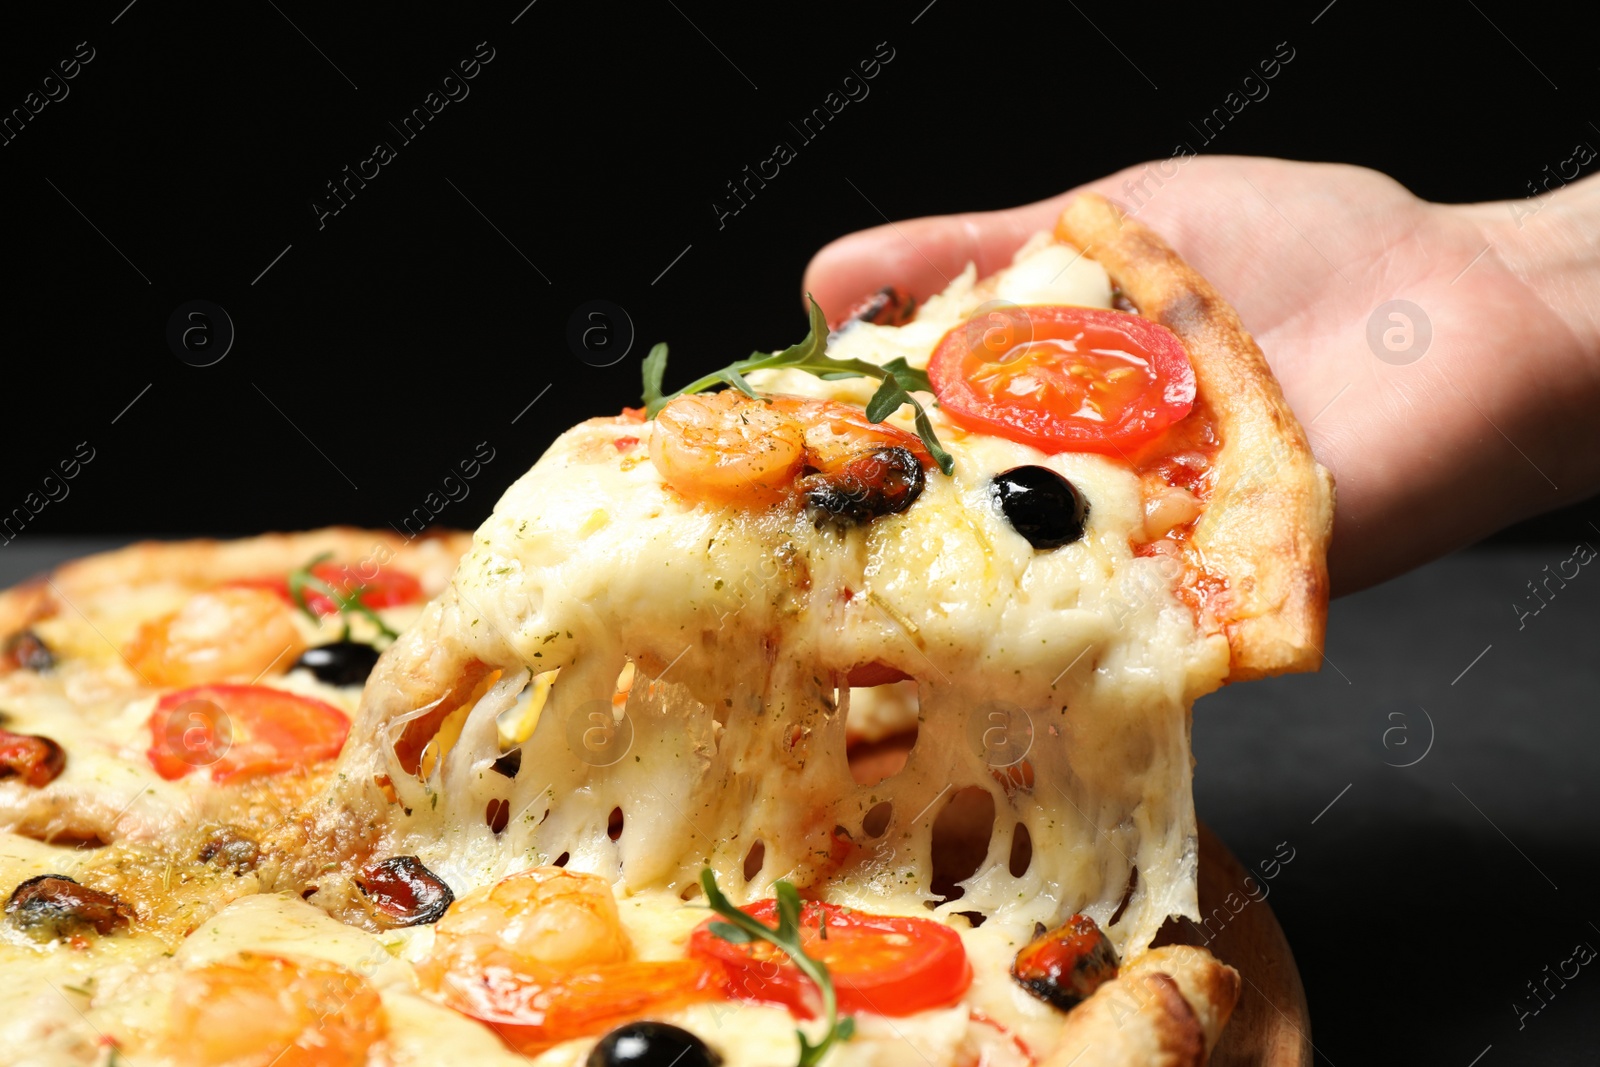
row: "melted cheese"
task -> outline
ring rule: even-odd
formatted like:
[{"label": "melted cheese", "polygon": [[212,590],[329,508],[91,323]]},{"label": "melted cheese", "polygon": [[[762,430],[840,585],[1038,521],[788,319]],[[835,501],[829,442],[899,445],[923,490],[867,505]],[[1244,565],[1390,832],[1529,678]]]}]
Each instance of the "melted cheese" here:
[{"label": "melted cheese", "polygon": [[[1010,960],[1035,927],[1082,910],[1098,920],[1126,956],[1142,950],[1168,915],[1195,915],[1195,838],[1189,775],[1188,706],[1226,673],[1226,642],[1201,636],[1154,561],[1132,555],[1143,521],[1140,481],[1127,467],[1094,454],[1055,455],[961,430],[931,409],[937,432],[957,461],[953,478],[935,474],[912,509],[841,534],[776,511],[736,512],[691,505],[665,487],[644,452],[653,426],[599,419],[570,430],[499,502],[451,584],[397,648],[400,664],[445,646],[500,669],[500,678],[449,728],[460,732],[419,778],[401,768],[393,742],[432,706],[394,706],[392,685],[370,688],[329,792],[310,809],[325,827],[374,826],[359,855],[416,854],[459,894],[566,853],[568,867],[613,878],[622,918],[642,959],[675,958],[706,912],[692,903],[703,865],[737,901],[760,898],[785,877],[838,904],[945,921],[963,935],[975,981],[959,1005],[902,1019],[860,1018],[858,1036],[829,1055],[834,1067],[1016,1062],[1015,1043],[1040,1051],[1053,1043],[1063,1018],[1009,980]],[[138,1064],[169,1063],[159,1037],[169,997],[186,969],[243,950],[309,956],[348,965],[380,988],[390,1029],[377,1060],[391,1064],[522,1063],[484,1026],[418,996],[411,966],[431,949],[430,927],[374,935],[336,922],[294,894],[224,898],[177,948],[147,934],[103,937],[87,951],[0,942],[0,1061],[15,1047],[42,1063],[95,1063],[98,1034],[113,1032]],[[979,285],[970,268],[904,328],[852,325],[829,345],[832,355],[923,367],[939,338],[989,300],[1110,306],[1105,271],[1072,249],[1041,238],[1011,268]],[[145,833],[195,818],[195,783],[160,783],[141,760],[147,701],[76,701],[48,688],[18,695],[22,728],[59,733],[75,758],[67,773],[89,793],[146,796]],[[995,473],[1029,463],[1066,475],[1091,501],[1086,537],[1051,553],[1034,551],[992,506],[988,487]],[[789,1013],[760,1005],[703,1002],[661,1016],[699,1034],[734,1067],[789,1067],[796,1049]],[[936,822],[963,788],[988,794],[996,816],[983,858],[957,898],[940,902],[932,887]],[[853,783],[845,755],[855,702],[854,734],[883,735],[921,720],[916,744],[903,771],[871,787]],[[10,836],[0,839],[0,871],[11,884],[32,872],[79,870],[84,855]],[[779,371],[751,377],[761,389],[865,403],[874,383]],[[874,661],[901,669],[915,681],[871,695],[848,689],[849,668]],[[338,883],[360,856],[330,854],[312,902],[352,899]],[[534,1058],[540,1067],[577,1067],[594,1039],[563,1043]],[[1014,875],[1009,860],[1020,826],[1032,840],[1032,863]],[[491,768],[507,742],[522,749],[514,780]],[[495,834],[485,811],[507,802],[510,820]],[[391,781],[399,803],[375,801],[377,776]],[[282,684],[343,702],[307,678]],[[758,842],[765,859],[748,881],[743,874]],[[1112,925],[1135,867],[1138,886]],[[312,847],[348,847],[333,831]],[[891,808],[881,832],[866,816]]]},{"label": "melted cheese", "polygon": [[[196,930],[175,953],[162,953],[154,939],[121,935],[101,939],[91,950],[73,953],[53,946],[10,958],[0,974],[0,1062],[84,1066],[102,1061],[101,1035],[114,1035],[124,1058],[143,1067],[181,1067],[182,1037],[165,1029],[170,1001],[186,970],[244,952],[331,961],[348,969],[378,988],[389,1033],[375,1052],[375,1061],[397,1067],[436,1067],[441,1063],[469,1062],[494,1067],[526,1065],[530,1059],[506,1049],[492,1029],[418,995],[410,962],[426,953],[433,932],[427,927],[376,936],[341,924],[294,896],[265,894],[238,899]],[[973,1060],[980,1049],[970,1023],[970,1006],[993,1012],[985,982],[1003,991],[1009,956],[998,969],[999,981],[979,976],[967,1003],[897,1019],[861,1017],[857,1037],[830,1058],[831,1063],[861,1067],[922,1067]],[[661,1013],[657,1017],[697,1033],[729,1062],[752,1067],[792,1067],[796,1056],[795,1022],[786,1010],[741,1002],[710,1002]],[[681,957],[688,934],[707,914],[657,890],[618,900],[640,959]],[[1016,1029],[1022,1040],[1043,1048],[1060,1028],[1060,1016],[1018,991],[1023,1009],[1039,1022]],[[531,1058],[538,1067],[579,1067],[595,1039],[567,1041]],[[969,948],[979,975],[990,969],[982,948]],[[814,1040],[821,1037],[821,1023],[799,1023]]]},{"label": "melted cheese", "polygon": [[[1122,951],[1141,951],[1168,915],[1194,915],[1195,846],[1189,775],[1188,703],[1221,682],[1226,645],[1200,636],[1154,561],[1132,555],[1143,523],[1140,481],[1126,466],[1091,453],[1053,455],[955,427],[933,410],[935,429],[957,460],[953,477],[933,475],[913,508],[842,534],[777,511],[742,512],[691,505],[663,485],[652,463],[630,462],[624,437],[648,437],[654,426],[596,419],[569,432],[501,499],[427,625],[506,673],[467,718],[459,742],[428,780],[407,776],[378,737],[392,738],[407,709],[367,706],[364,724],[374,744],[353,759],[352,774],[389,774],[410,817],[391,811],[391,849],[416,853],[454,884],[471,887],[567,852],[572,868],[617,877],[628,890],[687,890],[707,863],[746,898],[760,897],[781,876],[863,909],[919,911],[932,900],[933,825],[955,789],[974,786],[992,795],[997,815],[986,859],[938,914],[978,910],[1011,939],[1080,910],[1108,925],[1137,867],[1137,888],[1110,935]],[[967,273],[905,328],[853,325],[835,340],[835,355],[924,366],[937,339],[988,299],[1109,305],[1105,271],[1067,247],[1042,241],[982,288]],[[904,771],[870,788],[851,782],[844,753],[850,667],[880,661],[915,678],[923,728]],[[1089,529],[1081,542],[1039,553],[1009,527],[988,496],[992,475],[1028,463],[1066,475],[1090,500]],[[487,769],[499,752],[494,724],[538,674],[558,669],[513,783]],[[770,390],[864,402],[873,384],[783,371],[751,376]],[[1033,864],[1015,877],[1006,863],[1018,825],[1033,841]],[[639,670],[619,723],[610,712],[619,674],[632,662]],[[862,828],[866,813],[885,801],[893,807],[886,832],[873,839]],[[498,836],[483,823],[487,804],[509,801],[511,824]],[[767,860],[747,886],[741,870],[757,841]],[[620,841],[605,833],[613,809],[625,817]]]}]

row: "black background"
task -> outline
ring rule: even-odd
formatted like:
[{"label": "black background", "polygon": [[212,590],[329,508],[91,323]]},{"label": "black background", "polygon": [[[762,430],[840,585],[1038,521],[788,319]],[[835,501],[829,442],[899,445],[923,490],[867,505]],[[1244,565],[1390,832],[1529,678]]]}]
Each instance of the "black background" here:
[{"label": "black background", "polygon": [[[796,340],[804,330],[798,285],[807,260],[827,239],[892,218],[1022,204],[1187,143],[1196,150],[1353,162],[1381,168],[1433,200],[1517,197],[1580,141],[1600,141],[1586,108],[1595,95],[1595,55],[1555,9],[1487,0],[1435,6],[1323,0],[1227,13],[1201,5],[1011,8],[968,0],[759,9],[693,2],[398,5],[340,10],[263,0],[235,6],[119,0],[49,8],[45,21],[0,35],[0,108],[10,111],[85,40],[96,56],[0,153],[0,201],[6,206],[6,462],[0,466],[0,510],[10,512],[82,440],[96,451],[69,496],[30,519],[28,533],[246,533],[333,523],[396,524],[486,439],[497,459],[441,521],[469,527],[563,427],[638,400],[638,360],[657,339],[673,344],[673,377]],[[638,339],[621,363],[598,369],[576,359],[565,338],[569,316],[588,299],[610,299],[630,315]],[[204,369],[181,363],[165,342],[168,316],[195,298],[223,306],[237,329],[228,357]],[[390,129],[486,40],[495,57],[409,145]],[[1282,43],[1295,59],[1208,145],[1193,128]],[[810,144],[791,129],[883,43],[895,56]],[[398,156],[321,227],[311,204],[385,139]],[[722,227],[712,204],[784,140],[798,157]]]},{"label": "black background", "polygon": [[[31,543],[66,535],[241,533],[329,524],[396,525],[486,440],[496,456],[440,521],[470,527],[567,424],[638,401],[638,360],[655,340],[672,342],[674,380],[803,334],[799,284],[806,261],[828,239],[893,218],[1021,204],[1176,148],[1358,163],[1385,170],[1428,199],[1456,201],[1518,197],[1581,142],[1600,146],[1593,43],[1559,6],[1476,0],[1434,5],[1316,0],[1267,8],[1064,4],[1038,9],[956,0],[757,9],[700,2],[412,4],[332,11],[294,0],[229,6],[116,1],[56,8],[0,37],[0,113],[7,113],[84,40],[96,57],[0,154],[5,233],[2,516],[87,440],[96,457],[20,534]],[[1287,835],[1306,855],[1272,897],[1305,971],[1321,1062],[1468,1062],[1490,1042],[1498,1062],[1576,1062],[1594,995],[1569,994],[1522,1032],[1507,1004],[1584,931],[1597,841],[1593,819],[1562,832],[1541,820],[1593,803],[1593,729],[1592,595],[1527,636],[1504,607],[1547,560],[1541,547],[1417,575],[1335,606],[1329,652],[1346,670],[1228,690],[1201,710],[1198,803],[1249,865]],[[225,307],[238,334],[229,355],[209,368],[186,365],[165,341],[173,309],[199,298]],[[584,364],[566,341],[572,312],[595,298],[624,307],[638,335],[628,356],[608,368]],[[1415,773],[1393,770],[1389,713],[1415,704],[1441,716],[1441,753]],[[411,144],[389,130],[482,42],[495,57]],[[886,41],[893,54],[869,88],[807,145],[791,129]],[[1192,129],[1282,43],[1296,56],[1210,145]],[[720,228],[713,203],[781,140],[799,155]],[[320,228],[311,204],[385,139],[398,156]],[[1594,516],[1592,503],[1515,528],[1501,540],[1573,542]],[[1510,849],[1526,846],[1565,893],[1547,889]],[[1307,820],[1348,781],[1354,788],[1318,822]],[[1483,664],[1448,681],[1476,653]]]}]

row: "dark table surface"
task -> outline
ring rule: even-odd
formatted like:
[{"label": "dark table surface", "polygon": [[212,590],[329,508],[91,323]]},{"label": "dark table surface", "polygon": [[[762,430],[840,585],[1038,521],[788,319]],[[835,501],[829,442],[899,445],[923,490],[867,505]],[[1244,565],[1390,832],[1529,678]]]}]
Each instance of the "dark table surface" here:
[{"label": "dark table surface", "polygon": [[[1237,686],[1201,700],[1195,712],[1197,810],[1250,869],[1269,874],[1240,895],[1267,895],[1292,944],[1308,992],[1319,1064],[1428,1063],[1455,1065],[1600,1063],[1600,913],[1600,568],[1568,547],[1479,549],[1461,553],[1332,605],[1325,667],[1320,673]],[[114,546],[116,541],[22,539],[0,550],[0,583],[10,584],[65,558]]]}]

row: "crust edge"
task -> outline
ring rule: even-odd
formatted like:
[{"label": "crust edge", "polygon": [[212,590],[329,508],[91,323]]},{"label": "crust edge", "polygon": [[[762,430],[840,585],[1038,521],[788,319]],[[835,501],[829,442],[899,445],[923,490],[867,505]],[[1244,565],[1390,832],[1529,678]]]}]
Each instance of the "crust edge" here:
[{"label": "crust edge", "polygon": [[205,538],[174,541],[147,540],[65,561],[48,572],[0,592],[0,639],[14,633],[71,602],[76,595],[118,585],[163,580],[202,587],[266,573],[288,572],[322,551],[355,561],[387,562],[392,559],[429,569],[424,585],[446,585],[459,556],[470,547],[470,533],[435,527],[411,539],[395,533],[347,526],[337,526],[299,532],[271,533],[236,539]]},{"label": "crust edge", "polygon": [[1194,367],[1199,391],[1213,410],[1223,443],[1215,462],[1212,500],[1194,532],[1193,545],[1206,569],[1227,577],[1229,594],[1221,619],[1230,649],[1229,682],[1318,669],[1321,663],[1329,589],[1326,555],[1332,529],[1335,490],[1331,474],[1314,460],[1305,432],[1288,405],[1265,357],[1231,305],[1153,230],[1125,215],[1104,196],[1084,192],[1066,206],[1056,232],[1101,264],[1144,315],[1172,330],[1184,343]]}]

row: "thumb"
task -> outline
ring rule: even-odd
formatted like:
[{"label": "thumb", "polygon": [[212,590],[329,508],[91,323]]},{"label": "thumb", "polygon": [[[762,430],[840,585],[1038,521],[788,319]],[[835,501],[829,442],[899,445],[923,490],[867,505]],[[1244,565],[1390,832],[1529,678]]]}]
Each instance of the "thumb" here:
[{"label": "thumb", "polygon": [[835,321],[864,296],[891,285],[920,301],[943,290],[971,262],[982,278],[1008,265],[1017,249],[1037,231],[1049,229],[1077,189],[1040,202],[1006,210],[938,216],[891,223],[847,235],[828,244],[813,257],[804,274],[804,290],[815,298],[830,321]]}]

